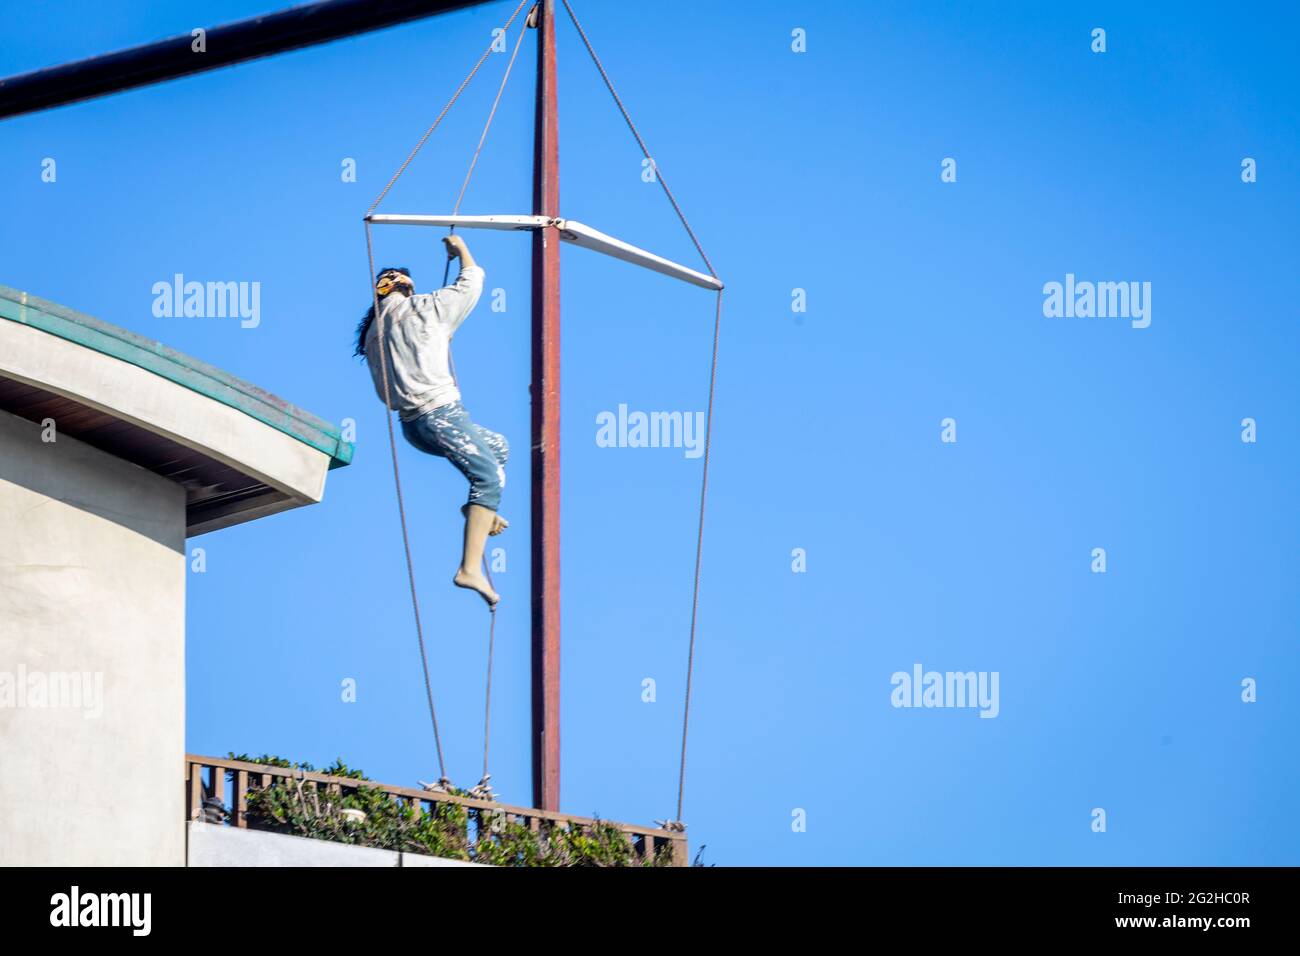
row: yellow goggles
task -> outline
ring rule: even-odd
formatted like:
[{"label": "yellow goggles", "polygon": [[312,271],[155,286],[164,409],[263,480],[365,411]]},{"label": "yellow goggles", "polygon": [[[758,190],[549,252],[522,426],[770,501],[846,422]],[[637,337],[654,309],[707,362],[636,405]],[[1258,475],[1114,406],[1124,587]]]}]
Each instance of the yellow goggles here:
[{"label": "yellow goggles", "polygon": [[380,296],[385,296],[391,292],[405,276],[399,273],[392,272],[382,274],[376,284],[376,290]]}]

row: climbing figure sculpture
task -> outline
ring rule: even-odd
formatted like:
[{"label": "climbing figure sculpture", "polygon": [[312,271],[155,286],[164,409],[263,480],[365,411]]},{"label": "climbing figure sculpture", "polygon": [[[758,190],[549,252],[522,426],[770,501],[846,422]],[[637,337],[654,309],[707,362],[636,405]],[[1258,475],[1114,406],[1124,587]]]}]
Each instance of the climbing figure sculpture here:
[{"label": "climbing figure sculpture", "polygon": [[485,276],[460,236],[452,235],[444,239],[449,259],[460,259],[459,275],[453,283],[433,293],[417,294],[407,268],[384,268],[377,273],[375,290],[382,321],[377,323],[373,304],[357,329],[355,354],[366,358],[378,397],[387,404],[378,332],[382,326],[392,411],[398,412],[406,440],[423,452],[448,459],[470,482],[468,501],[461,509],[465,519],[462,561],[452,581],[456,586],[477,591],[494,611],[499,598],[481,569],[486,538],[504,531],[509,523],[498,514],[509,448],[504,436],[475,425],[462,403],[450,354],[451,338],[477,304]]}]

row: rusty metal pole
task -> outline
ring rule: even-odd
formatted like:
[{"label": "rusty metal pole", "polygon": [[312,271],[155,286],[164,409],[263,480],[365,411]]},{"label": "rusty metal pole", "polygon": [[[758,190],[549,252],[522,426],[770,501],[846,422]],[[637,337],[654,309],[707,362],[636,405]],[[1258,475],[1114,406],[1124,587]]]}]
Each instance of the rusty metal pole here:
[{"label": "rusty metal pole", "polygon": [[[560,572],[560,239],[557,227],[533,230],[532,267],[531,504],[532,708],[532,750],[534,807],[554,811],[559,810]],[[534,10],[539,49],[536,103],[534,158],[534,214],[559,218],[557,81],[556,70],[554,0],[540,0]]]}]

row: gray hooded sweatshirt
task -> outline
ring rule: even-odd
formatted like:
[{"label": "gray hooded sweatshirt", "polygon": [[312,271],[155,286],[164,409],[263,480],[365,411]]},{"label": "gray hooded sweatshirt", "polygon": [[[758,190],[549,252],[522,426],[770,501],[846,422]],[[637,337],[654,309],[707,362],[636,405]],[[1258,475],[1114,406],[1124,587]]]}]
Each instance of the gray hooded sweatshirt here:
[{"label": "gray hooded sweatshirt", "polygon": [[380,302],[381,315],[371,325],[366,338],[367,360],[376,392],[382,402],[385,398],[378,343],[381,320],[384,327],[389,380],[392,396],[391,408],[405,421],[414,420],[431,409],[458,401],[460,397],[450,359],[450,340],[475,306],[482,291],[484,271],[479,265],[462,269],[454,283],[435,292],[410,296],[391,294]]}]

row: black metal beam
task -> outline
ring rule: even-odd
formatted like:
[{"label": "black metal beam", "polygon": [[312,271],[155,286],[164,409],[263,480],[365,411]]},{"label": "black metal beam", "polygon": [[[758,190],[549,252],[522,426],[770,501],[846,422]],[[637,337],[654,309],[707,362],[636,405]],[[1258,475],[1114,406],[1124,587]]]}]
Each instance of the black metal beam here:
[{"label": "black metal beam", "polygon": [[330,41],[489,2],[485,0],[323,0],[270,14],[206,29],[206,52],[193,52],[194,37],[189,33],[164,40],[0,80],[0,119],[43,110]]}]

